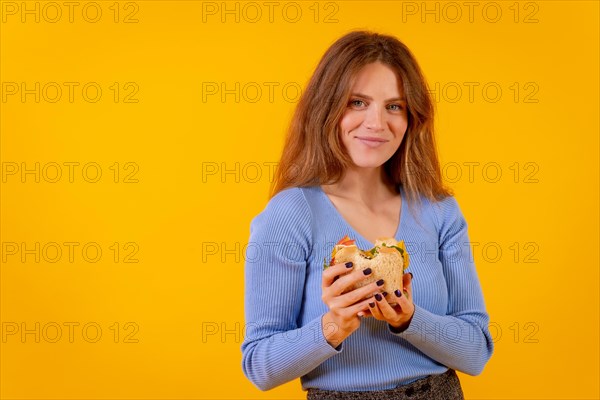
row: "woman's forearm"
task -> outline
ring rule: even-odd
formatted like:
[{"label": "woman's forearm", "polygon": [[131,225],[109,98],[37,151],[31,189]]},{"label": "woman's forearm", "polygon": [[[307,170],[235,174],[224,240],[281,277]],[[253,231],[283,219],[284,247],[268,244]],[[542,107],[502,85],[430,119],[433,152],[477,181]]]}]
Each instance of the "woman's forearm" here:
[{"label": "woman's forearm", "polygon": [[[255,332],[265,336],[259,339],[246,341],[242,349],[242,367],[245,375],[261,390],[265,391],[300,377],[306,374],[318,366],[327,359],[341,351],[341,347],[337,349],[325,339],[323,328],[327,322],[323,320],[323,314],[302,327],[282,332],[276,332],[266,335],[267,330],[259,327]],[[254,329],[251,324],[247,324],[249,330]],[[335,342],[342,335],[334,337]]]},{"label": "woman's forearm", "polygon": [[400,333],[396,333],[389,327],[390,332],[403,338],[431,358],[449,367],[471,375],[479,375],[493,352],[493,342],[487,327],[487,314],[477,313],[471,313],[460,316],[442,316],[434,314],[416,305],[412,321],[407,329]]}]

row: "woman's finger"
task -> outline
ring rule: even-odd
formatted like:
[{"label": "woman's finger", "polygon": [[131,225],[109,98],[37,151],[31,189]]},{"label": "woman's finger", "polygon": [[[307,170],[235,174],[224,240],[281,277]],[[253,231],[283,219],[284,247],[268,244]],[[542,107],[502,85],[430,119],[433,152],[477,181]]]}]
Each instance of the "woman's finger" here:
[{"label": "woman's finger", "polygon": [[412,302],[412,284],[413,274],[410,272],[403,274],[403,291],[404,289],[407,293],[408,297]]},{"label": "woman's finger", "polygon": [[322,278],[322,283],[323,287],[328,287],[332,285],[339,276],[351,270],[352,266],[352,263],[349,263],[350,265],[348,268],[347,264],[342,263],[341,262],[340,264],[336,264],[327,268],[323,271]]},{"label": "woman's finger", "polygon": [[[345,306],[353,304],[366,298],[371,297],[374,293],[378,291],[379,287],[384,284],[384,280],[380,280],[366,285],[347,292],[339,296],[339,301],[341,305]],[[361,276],[359,273],[358,277],[360,280]]]},{"label": "woman's finger", "polygon": [[[362,269],[355,268],[353,271],[348,268],[351,272],[339,275],[339,279],[335,280],[331,285],[331,293],[337,296],[348,293],[349,289],[360,281],[366,279],[372,272],[371,268]],[[347,304],[351,304],[366,296],[356,297],[356,293],[353,295],[355,299]]]},{"label": "woman's finger", "polygon": [[369,307],[368,303],[371,300],[367,299],[348,307],[347,308],[349,315],[357,316],[360,312],[364,312],[369,309]]},{"label": "woman's finger", "polygon": [[379,320],[384,320],[384,318],[379,309],[377,305],[377,302],[374,296],[368,299],[369,311],[372,315],[375,318]]},{"label": "woman's finger", "polygon": [[376,294],[374,297],[376,301],[377,307],[380,312],[385,320],[389,321],[394,320],[397,316],[398,312],[390,305],[385,297],[380,294]]},{"label": "woman's finger", "polygon": [[410,294],[410,286],[407,286],[407,291],[403,293],[403,290],[399,289],[395,290],[394,295],[396,296],[397,300],[397,304],[398,304],[400,308],[400,312],[409,312],[412,306],[412,300],[409,298]]}]

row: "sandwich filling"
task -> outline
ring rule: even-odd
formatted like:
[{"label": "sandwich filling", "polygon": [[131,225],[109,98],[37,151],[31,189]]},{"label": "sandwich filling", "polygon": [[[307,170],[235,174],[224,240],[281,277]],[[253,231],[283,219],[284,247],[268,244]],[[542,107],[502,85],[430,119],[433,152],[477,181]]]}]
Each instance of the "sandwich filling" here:
[{"label": "sandwich filling", "polygon": [[[403,269],[408,268],[409,260],[408,254],[405,248],[404,241],[397,242],[395,239],[389,238],[378,239],[372,249],[368,250],[362,250],[357,248],[357,252],[362,258],[370,260],[375,258],[379,253],[387,253],[395,251],[398,251],[402,257],[403,263]],[[329,263],[328,264],[326,258],[324,258],[324,269],[325,269],[336,264],[335,256],[338,251],[346,247],[350,247],[351,246],[356,247],[355,240],[350,239],[348,235],[346,235],[334,246]]]}]

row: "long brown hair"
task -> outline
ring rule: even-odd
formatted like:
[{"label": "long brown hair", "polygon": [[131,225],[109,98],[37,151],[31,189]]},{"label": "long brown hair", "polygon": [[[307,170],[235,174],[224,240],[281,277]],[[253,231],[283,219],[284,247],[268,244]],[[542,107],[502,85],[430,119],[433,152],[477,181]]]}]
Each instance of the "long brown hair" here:
[{"label": "long brown hair", "polygon": [[301,96],[289,126],[282,153],[271,187],[271,197],[287,188],[337,183],[342,177],[344,170],[353,163],[339,138],[339,124],[349,101],[353,80],[363,66],[378,61],[390,67],[403,84],[407,105],[408,127],[399,149],[384,165],[384,169],[393,185],[401,184],[410,203],[420,200],[421,195],[433,201],[440,200],[452,194],[452,190],[444,186],[437,153],[434,135],[434,105],[425,79],[415,58],[407,47],[395,37],[367,31],[352,31],[337,40],[324,54]]}]

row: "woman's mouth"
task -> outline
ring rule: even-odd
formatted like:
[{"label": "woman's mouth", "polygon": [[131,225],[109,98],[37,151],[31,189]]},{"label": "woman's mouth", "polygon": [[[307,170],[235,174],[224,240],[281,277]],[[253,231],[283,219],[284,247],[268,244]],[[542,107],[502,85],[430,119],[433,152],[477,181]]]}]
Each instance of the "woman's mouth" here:
[{"label": "woman's mouth", "polygon": [[376,148],[381,146],[387,142],[387,140],[379,138],[371,137],[356,137],[359,141],[368,147],[372,148]]}]

